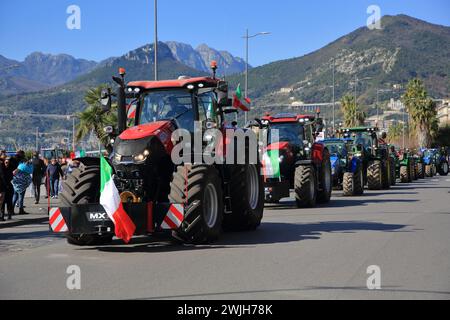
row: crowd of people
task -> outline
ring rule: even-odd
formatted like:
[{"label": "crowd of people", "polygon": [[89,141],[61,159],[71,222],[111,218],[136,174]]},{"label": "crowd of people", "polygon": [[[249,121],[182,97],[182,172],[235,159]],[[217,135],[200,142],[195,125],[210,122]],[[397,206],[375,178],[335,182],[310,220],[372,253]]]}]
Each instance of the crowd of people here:
[{"label": "crowd of people", "polygon": [[73,167],[77,163],[71,163],[66,166],[65,172],[62,170],[62,159],[51,159],[49,163],[41,157],[38,152],[34,153],[32,159],[27,159],[24,151],[19,151],[13,156],[8,156],[5,151],[0,151],[0,210],[1,212],[0,221],[6,221],[5,216],[7,214],[7,220],[11,220],[16,206],[18,209],[18,215],[24,215],[28,214],[25,210],[24,202],[26,191],[32,183],[32,188],[35,200],[35,204],[39,204],[41,196],[41,186],[44,184],[46,192],[45,198],[51,197],[53,199],[58,199],[60,182],[66,175],[70,173]]}]

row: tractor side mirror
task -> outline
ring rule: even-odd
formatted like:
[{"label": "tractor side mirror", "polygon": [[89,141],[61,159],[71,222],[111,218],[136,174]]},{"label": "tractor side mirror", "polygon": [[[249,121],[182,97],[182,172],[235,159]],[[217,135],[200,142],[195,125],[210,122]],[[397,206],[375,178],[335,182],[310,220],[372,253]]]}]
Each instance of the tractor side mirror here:
[{"label": "tractor side mirror", "polygon": [[111,110],[111,104],[112,106],[111,97],[111,89],[109,88],[104,88],[106,89],[102,89],[100,97],[100,102],[102,106],[102,110],[103,112],[107,112]]},{"label": "tractor side mirror", "polygon": [[111,126],[107,126],[104,128],[104,132],[109,135],[113,134],[114,132],[114,128]]}]

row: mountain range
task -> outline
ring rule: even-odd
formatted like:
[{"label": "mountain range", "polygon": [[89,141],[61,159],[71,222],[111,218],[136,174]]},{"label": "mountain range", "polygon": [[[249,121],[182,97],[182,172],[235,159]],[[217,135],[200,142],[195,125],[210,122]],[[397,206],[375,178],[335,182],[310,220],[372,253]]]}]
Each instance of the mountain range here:
[{"label": "mountain range", "polygon": [[[371,115],[378,91],[384,89],[379,95],[380,101],[386,101],[393,97],[398,98],[403,91],[392,88],[403,88],[410,79],[417,77],[423,79],[431,96],[435,98],[447,98],[450,91],[450,27],[437,25],[404,15],[384,16],[381,21],[382,30],[370,30],[366,27],[362,27],[342,37],[320,49],[304,56],[275,62],[251,69],[249,79],[249,96],[255,101],[251,116],[261,114],[260,106],[288,104],[294,106],[304,103],[330,102],[332,98],[332,70],[334,64],[335,72],[335,95],[337,100],[347,93],[357,94],[359,103],[365,105],[367,113]],[[52,84],[44,82],[42,91],[8,95],[0,96],[0,113],[12,113],[17,111],[37,113],[70,114],[84,109],[83,96],[88,88],[104,83],[111,83],[111,75],[116,74],[118,66],[127,68],[127,80],[153,79],[153,45],[146,45],[129,52],[120,57],[109,58],[94,65],[84,60],[75,63],[85,68],[84,74],[75,77],[77,68],[71,67],[65,70],[76,70],[69,73],[74,79],[62,85],[46,89]],[[225,52],[212,49],[203,44],[195,49],[190,45],[173,42],[159,43],[159,74],[161,79],[176,78],[181,75],[196,76],[209,74],[208,66],[211,59],[217,59],[221,75],[226,75],[232,89],[242,82],[242,70],[246,67],[241,58],[236,58]],[[23,134],[22,128],[39,127],[46,130],[58,127],[57,122],[23,117],[19,128],[16,123],[3,121],[0,131],[0,141],[2,134]],[[17,73],[11,83],[32,87],[44,80],[36,75],[26,78],[26,73]],[[20,63],[0,56],[0,72],[8,72],[10,76],[21,68],[4,70],[5,67]],[[55,74],[51,76],[53,85],[61,79]],[[5,79],[0,73],[0,86],[4,85]],[[38,71],[44,69],[36,67]]]},{"label": "mountain range", "polygon": [[[68,83],[76,79],[94,71],[94,77],[103,73],[118,63],[133,61],[148,65],[153,63],[152,45],[146,45],[119,57],[112,57],[99,62],[78,59],[66,54],[53,55],[36,52],[29,55],[21,62],[9,59],[0,55],[0,90],[3,95],[25,93],[47,89]],[[223,76],[241,72],[245,69],[245,63],[241,58],[235,57],[226,51],[219,51],[204,44],[195,49],[190,45],[173,41],[165,43],[161,42],[159,46],[158,55],[163,63],[173,59],[178,62],[179,71],[184,68],[188,67],[197,71],[209,73],[211,60],[216,60],[220,71]],[[185,65],[182,68],[179,64]],[[152,74],[148,73],[147,78]],[[165,69],[162,64],[161,69]]]}]

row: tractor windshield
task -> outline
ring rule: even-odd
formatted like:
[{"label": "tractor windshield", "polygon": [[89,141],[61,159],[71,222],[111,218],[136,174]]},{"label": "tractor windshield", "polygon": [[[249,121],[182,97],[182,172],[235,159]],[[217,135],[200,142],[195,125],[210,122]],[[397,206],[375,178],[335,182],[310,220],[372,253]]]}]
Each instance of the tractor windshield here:
[{"label": "tractor windshield", "polygon": [[361,145],[366,148],[368,148],[372,147],[372,139],[371,135],[366,132],[354,132],[351,137],[353,140],[355,145]]},{"label": "tractor windshield", "polygon": [[346,142],[337,142],[327,143],[326,141],[325,145],[328,149],[332,155],[338,155],[342,157],[346,156],[347,152],[347,147],[345,143]]},{"label": "tractor windshield", "polygon": [[[288,142],[294,145],[298,145],[299,146],[303,145],[303,131],[301,126],[297,123],[272,123],[270,126],[269,136],[269,140],[268,140],[270,144],[280,142]],[[278,130],[278,141],[277,141],[277,136],[274,130]]]},{"label": "tractor windshield", "polygon": [[167,91],[156,91],[148,93],[144,96],[141,103],[140,124],[145,124],[158,121],[174,120],[180,128],[186,129],[193,132],[195,118],[192,103],[191,93],[183,90],[169,90]]}]

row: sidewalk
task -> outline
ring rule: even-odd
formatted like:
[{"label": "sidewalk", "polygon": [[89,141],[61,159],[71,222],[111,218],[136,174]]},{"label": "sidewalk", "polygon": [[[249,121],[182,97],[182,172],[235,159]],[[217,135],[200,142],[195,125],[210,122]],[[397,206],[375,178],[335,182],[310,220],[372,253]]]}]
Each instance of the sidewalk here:
[{"label": "sidewalk", "polygon": [[[31,224],[37,224],[47,222],[48,218],[47,199],[41,198],[40,204],[36,205],[34,203],[34,198],[28,198],[28,196],[25,200],[25,211],[29,213],[28,215],[13,215],[12,220],[8,220],[4,222],[0,222],[0,230],[5,228],[9,228],[19,226]],[[51,205],[54,206],[58,206],[60,200],[52,200]],[[18,208],[15,208],[15,212],[18,213]]]}]

